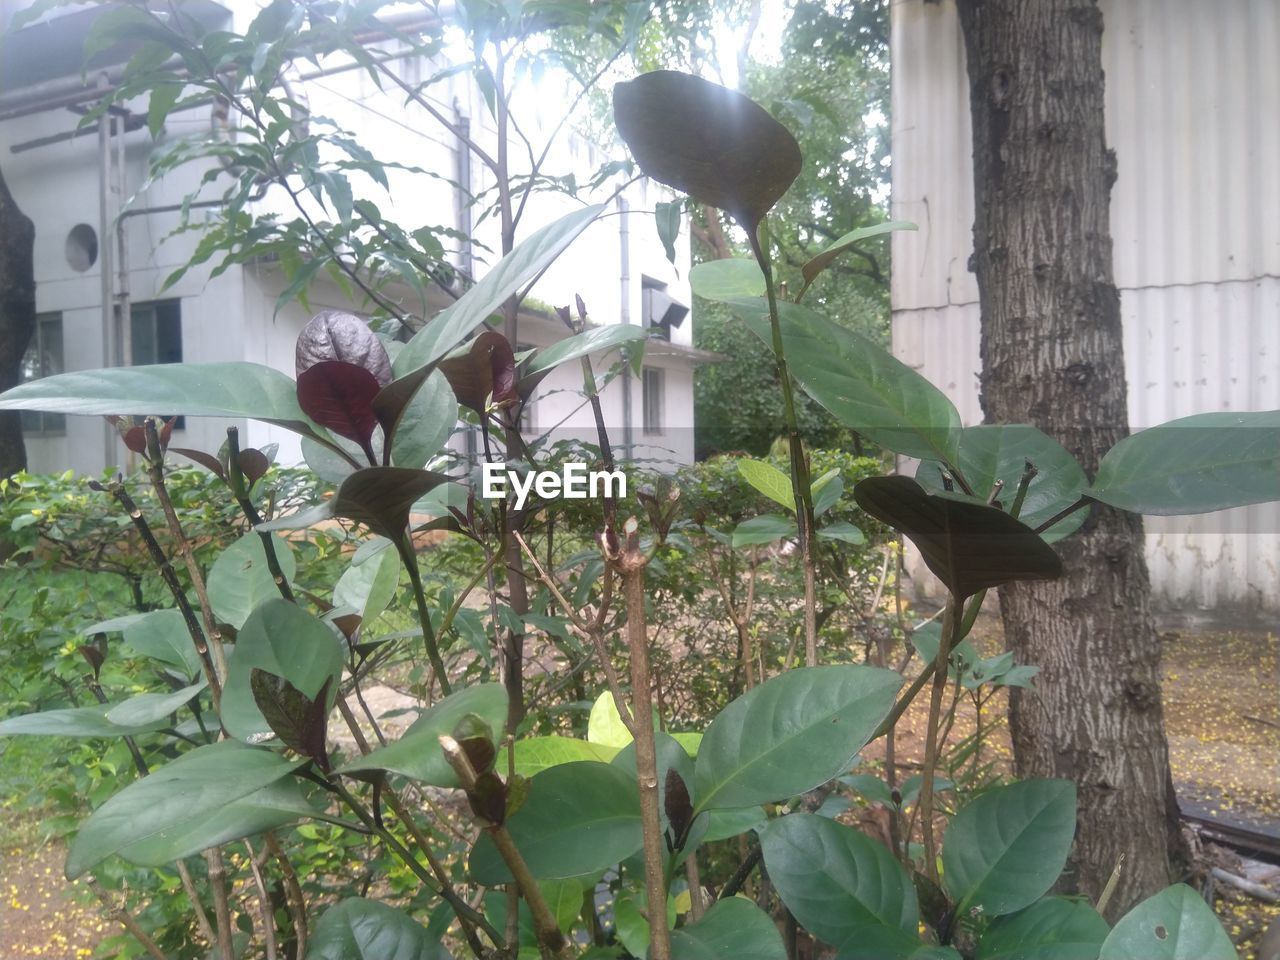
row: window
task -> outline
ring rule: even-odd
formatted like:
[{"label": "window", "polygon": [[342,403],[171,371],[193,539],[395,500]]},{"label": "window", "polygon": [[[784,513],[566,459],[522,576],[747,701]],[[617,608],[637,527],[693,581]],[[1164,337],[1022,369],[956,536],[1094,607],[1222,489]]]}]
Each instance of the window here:
[{"label": "window", "polygon": [[643,433],[647,435],[659,435],[664,432],[663,411],[663,393],[664,381],[663,372],[660,368],[643,367],[642,385]]},{"label": "window", "polygon": [[[130,360],[132,365],[179,363],[183,360],[181,321],[181,301],[177,299],[132,305],[130,313],[132,339],[131,343]],[[175,429],[185,429],[185,417],[178,416],[173,424]]]},{"label": "window", "polygon": [[[37,316],[36,328],[21,364],[21,378],[23,382],[33,380],[63,372],[63,352],[62,317],[60,313],[44,313]],[[65,415],[60,413],[48,413],[36,411],[23,411],[21,415],[22,430],[29,435],[61,435],[65,433]]]},{"label": "window", "polygon": [[151,303],[135,304],[131,310],[132,343],[130,363],[136,365],[182,362],[181,308],[179,299]]}]

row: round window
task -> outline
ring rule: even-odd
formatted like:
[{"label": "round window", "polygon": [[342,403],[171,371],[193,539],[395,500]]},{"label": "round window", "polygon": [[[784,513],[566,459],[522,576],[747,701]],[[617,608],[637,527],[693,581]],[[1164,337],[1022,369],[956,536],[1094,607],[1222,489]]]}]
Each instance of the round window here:
[{"label": "round window", "polygon": [[73,227],[66,236],[65,253],[68,264],[77,272],[84,272],[94,265],[98,256],[98,237],[93,228],[88,224],[80,223]]}]

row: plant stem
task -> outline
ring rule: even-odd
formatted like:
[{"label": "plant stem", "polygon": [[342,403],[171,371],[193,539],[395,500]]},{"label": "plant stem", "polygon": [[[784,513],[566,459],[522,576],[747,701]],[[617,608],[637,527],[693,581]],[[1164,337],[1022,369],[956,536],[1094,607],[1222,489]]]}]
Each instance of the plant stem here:
[{"label": "plant stem", "polygon": [[947,685],[947,663],[951,648],[959,641],[959,627],[957,611],[960,600],[952,594],[948,600],[944,613],[939,647],[933,669],[933,684],[926,736],[925,756],[919,800],[919,808],[921,815],[926,876],[935,883],[939,882],[933,819],[934,784],[938,753],[938,732],[942,702]]},{"label": "plant stem", "polygon": [[95,877],[90,876],[87,884],[103,906],[143,947],[155,960],[170,960],[154,941],[128,912],[123,905],[114,905],[110,894]]},{"label": "plant stem", "polygon": [[397,545],[402,561],[407,569],[413,591],[427,655],[437,676],[443,696],[449,696],[452,691],[446,669],[439,652],[437,641],[431,622],[416,556],[409,535],[406,534],[399,538]]},{"label": "plant stem", "polygon": [[215,846],[205,851],[205,857],[208,869],[208,879],[214,903],[214,912],[217,931],[217,946],[221,960],[235,960],[229,899],[226,884],[226,873],[221,848]]},{"label": "plant stem", "polygon": [[624,525],[625,542],[621,554],[610,559],[621,575],[627,615],[626,630],[630,655],[633,729],[640,802],[648,919],[650,937],[649,960],[671,960],[671,946],[666,914],[667,888],[665,881],[664,858],[655,737],[651,718],[653,713],[645,604],[645,570],[647,558],[639,546],[638,524],[635,518],[629,518]]},{"label": "plant stem", "polygon": [[[238,462],[240,450],[238,438],[238,428],[230,425],[227,429],[228,447],[228,479],[233,495],[249,523],[255,527],[262,523],[262,518],[249,497]],[[268,569],[283,599],[292,602],[296,602],[290,585],[280,566],[273,534],[263,530],[258,534],[263,545]]]},{"label": "plant stem", "polygon": [[[573,952],[528,867],[505,826],[501,824],[489,823],[485,827],[501,857],[506,864],[530,909],[538,942],[541,948],[560,960],[571,960]],[[445,735],[438,738],[448,762],[457,775],[461,786],[469,793],[474,791],[477,779],[476,774],[464,751],[453,737]]]},{"label": "plant stem", "polygon": [[247,839],[245,843],[249,856],[249,863],[259,901],[260,916],[265,942],[266,960],[277,960],[278,952],[275,929],[274,916],[261,868],[265,853],[261,857],[255,851],[251,843]]},{"label": "plant stem", "polygon": [[784,413],[788,436],[793,497],[795,502],[804,576],[805,658],[807,667],[817,666],[816,587],[816,539],[809,470],[799,430],[794,394],[785,355],[773,273],[756,231],[748,229],[751,245],[765,278],[773,350],[783,395]]},{"label": "plant stem", "polygon": [[280,868],[285,892],[286,905],[293,925],[296,950],[294,955],[298,958],[305,958],[308,935],[308,927],[306,911],[306,903],[296,871],[273,831],[268,831],[262,835],[265,848],[276,861]]}]

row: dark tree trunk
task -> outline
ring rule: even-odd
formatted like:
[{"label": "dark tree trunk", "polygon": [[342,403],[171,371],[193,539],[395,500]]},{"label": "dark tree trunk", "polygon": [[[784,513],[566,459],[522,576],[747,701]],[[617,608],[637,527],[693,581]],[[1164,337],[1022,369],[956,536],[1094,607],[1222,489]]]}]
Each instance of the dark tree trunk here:
[{"label": "dark tree trunk", "polygon": [[[21,362],[35,328],[36,321],[33,253],[35,232],[34,224],[17,206],[0,171],[0,392],[17,385],[21,378]],[[21,413],[4,411],[0,416],[0,478],[26,468],[27,462],[21,426]]]},{"label": "dark tree trunk", "polygon": [[[1113,279],[1108,203],[1117,163],[1104,141],[1103,17],[1095,0],[957,0],[967,55],[973,126],[976,213],[973,262],[981,297],[982,403],[988,422],[1029,422],[1062,442],[1092,477],[1103,454],[1129,432],[1119,295]],[[1183,857],[1163,723],[1159,668],[1160,646],[1151,615],[1140,517],[1096,507],[1082,531],[1058,545],[1067,573],[1060,581],[1001,589],[1000,600],[1006,635],[1021,661],[1041,666],[1036,693],[1013,692],[1010,717],[1017,774],[1069,778],[1080,786],[1079,830],[1064,885],[1096,899],[1123,856],[1123,867],[1109,913],[1115,914],[1169,883]]]}]

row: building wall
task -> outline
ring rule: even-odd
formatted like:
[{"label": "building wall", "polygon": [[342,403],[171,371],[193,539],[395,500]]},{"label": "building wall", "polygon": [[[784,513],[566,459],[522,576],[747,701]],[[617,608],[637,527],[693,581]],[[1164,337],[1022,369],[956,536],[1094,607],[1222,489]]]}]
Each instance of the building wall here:
[{"label": "building wall", "polygon": [[[284,285],[279,272],[267,266],[235,267],[211,280],[210,264],[197,268],[162,294],[165,277],[191,257],[199,232],[168,236],[180,221],[173,211],[128,216],[120,226],[126,244],[130,295],[134,304],[162,298],[181,299],[184,360],[248,360],[293,373],[295,337],[311,313],[295,302],[276,312],[276,299]],[[410,229],[427,224],[461,228],[463,214],[453,182],[467,156],[455,137],[416,108],[406,110],[403,95],[389,83],[381,90],[362,69],[303,78],[301,72],[316,69],[307,63],[292,80],[314,113],[349,131],[381,161],[431,170],[436,177],[391,168],[385,190],[361,174],[351,173],[354,195],[372,200],[388,216]],[[67,231],[80,222],[99,232],[99,152],[97,136],[86,136],[15,153],[5,150],[5,176],[20,206],[37,223],[37,309],[63,313],[65,370],[98,368],[116,363],[104,353],[100,276],[103,259],[83,273],[74,272],[63,253]],[[665,283],[671,296],[688,305],[687,269],[678,271],[665,257],[652,217],[654,203],[671,197],[661,188],[642,182],[627,189],[625,205],[591,226],[533,288],[533,301],[560,306],[581,294],[595,323],[642,323],[642,278]],[[146,184],[148,155],[186,138],[209,135],[210,107],[172,114],[156,141],[145,129],[124,134],[124,175],[111,194],[112,214],[125,206],[139,210],[180,203],[205,171],[193,165]],[[107,463],[127,468],[129,455],[100,418],[68,417],[65,435],[28,439],[31,468],[97,473]],[[669,369],[664,382],[672,397],[663,405],[679,423],[661,455],[683,463],[692,459],[692,363],[685,354],[672,353],[653,361]],[[496,153],[496,129],[482,95],[465,75],[456,75],[427,89],[441,113],[468,118],[472,137],[491,154]],[[570,427],[594,430],[589,411],[572,414],[582,379],[574,364],[550,377],[540,390],[538,422],[550,424],[570,414]],[[73,130],[79,118],[63,109],[0,121],[0,146],[6,147]],[[547,157],[547,172],[574,172],[581,183],[611,155],[575,136],[564,135]],[[561,195],[536,194],[528,205],[516,241],[584,202]],[[535,142],[551,132],[559,99],[544,91],[520,104],[522,126]],[[301,456],[298,438],[278,427],[238,422],[244,444],[280,443],[280,461],[294,464]],[[226,421],[190,417],[173,444],[216,450],[225,438]],[[480,275],[501,255],[495,216],[477,225],[475,235],[484,246],[470,260],[454,249],[454,261]],[[441,65],[408,58],[391,63],[412,86],[432,76]],[[442,297],[425,304],[407,287],[392,292],[407,312],[430,316],[446,302]],[[321,282],[311,296],[311,308],[361,308]],[[624,381],[621,377],[606,392],[611,427],[621,436]],[[563,327],[522,323],[521,340],[544,345],[563,335]],[[260,213],[274,211],[291,218],[298,212],[282,191],[272,190],[256,205]],[[496,186],[480,158],[471,155],[468,167],[475,192]],[[259,4],[254,0],[231,0],[236,28],[243,30]],[[691,347],[691,319],[673,332],[673,342]],[[678,242],[678,262],[688,263],[688,228]],[[214,199],[230,180],[221,177],[201,195]],[[633,416],[639,425],[640,386],[633,383]],[[513,170],[519,174],[524,150],[512,149]],[[331,215],[308,201],[310,211],[321,218]],[[195,223],[212,214],[197,210],[190,215]],[[145,115],[146,103],[129,105]],[[98,236],[99,250],[112,238]]]},{"label": "building wall", "polygon": [[[1119,172],[1111,203],[1115,274],[1121,293],[1131,425],[1138,429],[1197,412],[1280,409],[1280,177],[1280,127],[1274,120],[1280,97],[1280,6],[1269,0],[1103,0],[1108,142],[1117,152]],[[893,234],[893,345],[895,354],[945,389],[967,424],[978,423],[979,317],[977,284],[968,269],[973,213],[970,122],[964,52],[953,1],[893,0],[891,8],[893,151],[893,217],[917,222],[920,231]],[[1147,518],[1147,552],[1157,597],[1166,608],[1280,611],[1280,508],[1272,504],[1192,518]]]}]

